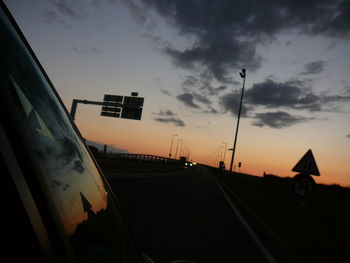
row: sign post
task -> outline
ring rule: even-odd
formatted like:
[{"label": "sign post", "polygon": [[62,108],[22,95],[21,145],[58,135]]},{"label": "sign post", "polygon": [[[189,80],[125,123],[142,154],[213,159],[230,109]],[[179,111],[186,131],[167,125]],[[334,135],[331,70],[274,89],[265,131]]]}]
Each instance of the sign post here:
[{"label": "sign post", "polygon": [[293,171],[298,172],[298,174],[294,176],[291,182],[292,191],[300,198],[306,198],[312,195],[314,191],[316,185],[314,179],[310,175],[320,176],[320,174],[316,162],[312,153],[311,149],[306,152],[306,153],[297,163],[292,170]]}]

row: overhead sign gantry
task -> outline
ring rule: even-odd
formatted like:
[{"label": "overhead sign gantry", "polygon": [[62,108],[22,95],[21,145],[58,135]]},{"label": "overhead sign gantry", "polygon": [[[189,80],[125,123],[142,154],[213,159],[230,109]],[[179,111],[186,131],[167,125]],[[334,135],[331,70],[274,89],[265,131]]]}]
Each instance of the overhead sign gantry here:
[{"label": "overhead sign gantry", "polygon": [[142,112],[144,101],[144,97],[138,97],[138,92],[132,92],[131,96],[109,95],[108,94],[104,95],[104,99],[103,102],[84,100],[77,99],[73,99],[70,114],[74,121],[76,113],[78,103],[102,106],[101,112],[101,116],[139,120],[141,119]]}]

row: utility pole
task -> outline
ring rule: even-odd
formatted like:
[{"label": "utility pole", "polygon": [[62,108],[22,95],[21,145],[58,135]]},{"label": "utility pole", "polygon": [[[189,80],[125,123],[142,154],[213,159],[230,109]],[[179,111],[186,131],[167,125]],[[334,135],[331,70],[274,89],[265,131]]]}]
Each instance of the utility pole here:
[{"label": "utility pole", "polygon": [[231,160],[230,167],[230,175],[232,172],[232,168],[234,160],[235,151],[236,149],[236,145],[238,133],[239,128],[240,118],[242,107],[242,103],[244,94],[244,90],[246,75],[246,69],[243,68],[241,73],[240,71],[239,73],[242,79],[243,77],[243,82],[241,96],[240,104],[239,109],[237,121],[235,136],[234,141],[233,147]]}]

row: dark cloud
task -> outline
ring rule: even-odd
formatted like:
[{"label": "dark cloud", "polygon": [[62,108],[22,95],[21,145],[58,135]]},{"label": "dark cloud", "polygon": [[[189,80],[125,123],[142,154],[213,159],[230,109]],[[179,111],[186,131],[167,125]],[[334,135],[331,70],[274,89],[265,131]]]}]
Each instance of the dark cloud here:
[{"label": "dark cloud", "polygon": [[294,116],[286,112],[280,111],[275,112],[257,113],[256,113],[254,117],[254,120],[252,124],[255,126],[263,127],[265,126],[273,128],[283,128],[288,127],[293,125],[311,120],[311,119],[306,118],[301,116]]},{"label": "dark cloud", "polygon": [[184,127],[186,126],[184,122],[183,120],[182,122],[182,120],[178,118],[171,117],[165,118],[160,117],[153,119],[159,122],[166,123],[171,123],[176,125],[177,126]]},{"label": "dark cloud", "polygon": [[350,85],[349,85],[346,83],[347,84],[344,89],[345,89],[345,93],[350,95]]},{"label": "dark cloud", "polygon": [[[307,110],[311,112],[320,111],[337,111],[338,108],[350,101],[350,95],[328,95],[323,93],[319,94],[315,94],[312,89],[305,87],[305,81],[295,80],[284,82],[276,82],[269,79],[263,82],[255,84],[249,89],[245,91],[242,110],[242,117],[249,117],[256,120],[252,123],[257,126],[268,126],[274,128],[283,128],[297,123],[312,120],[309,118],[305,118],[301,116],[294,116],[282,111],[263,113],[256,113],[260,110],[278,109],[282,108],[288,110]],[[237,115],[239,110],[240,92],[237,91],[220,96],[219,101],[224,111]]]},{"label": "dark cloud", "polygon": [[188,75],[184,78],[186,79],[182,82],[182,87],[187,88],[192,88],[197,86],[201,83],[199,79],[193,76]]},{"label": "dark cloud", "polygon": [[249,104],[253,106],[264,106],[268,108],[279,108],[281,107],[295,109],[307,109],[311,111],[317,111],[321,110],[322,106],[321,101],[321,97],[315,94],[309,89],[302,88],[294,85],[298,82],[275,82],[269,79],[261,83],[255,84],[251,88],[247,90],[244,96],[245,103]]},{"label": "dark cloud", "polygon": [[205,96],[204,95],[193,92],[192,94],[195,99],[201,103],[208,105],[210,105],[212,102]]},{"label": "dark cloud", "polygon": [[100,52],[100,50],[96,48],[92,47],[86,48],[78,48],[74,46],[71,47],[74,52],[79,53],[83,53],[87,54],[88,53],[92,53],[96,54]]},{"label": "dark cloud", "polygon": [[94,53],[99,53],[100,51],[100,50],[94,47],[89,47],[91,48],[87,48]]},{"label": "dark cloud", "polygon": [[200,40],[192,47],[183,51],[172,47],[166,47],[163,52],[170,57],[176,66],[195,71],[207,72],[213,75],[217,81],[227,83],[233,83],[234,80],[230,77],[232,68],[238,68],[243,64],[251,70],[253,70],[259,67],[261,62],[260,58],[256,53],[254,44],[247,42],[239,41],[235,39],[231,38],[228,39],[224,31],[222,36],[217,34],[213,35],[202,36]]},{"label": "dark cloud", "polygon": [[169,91],[162,89],[160,89],[160,93],[161,92],[166,95],[171,96],[171,93]]},{"label": "dark cloud", "polygon": [[[284,1],[274,0],[259,1],[261,0],[243,1],[222,0],[194,1],[150,0],[126,1],[133,12],[144,10],[154,11],[177,29],[179,33],[186,37],[191,36],[194,40],[190,46],[181,49],[171,46],[163,46],[163,52],[172,59],[175,65],[183,68],[201,72],[207,74],[224,83],[233,81],[230,75],[233,71],[245,67],[250,72],[261,65],[261,59],[255,48],[258,43],[265,43],[274,39],[278,33],[290,30],[301,34],[320,35],[331,37],[349,37],[350,27],[350,1],[346,0],[335,1],[331,0],[315,0],[301,1],[288,0]],[[142,13],[147,15],[147,11]]]},{"label": "dark cloud", "polygon": [[197,89],[201,90],[200,91],[205,93],[205,95],[217,95],[221,92],[227,89],[227,86],[221,85],[216,88],[212,87],[213,86],[209,83],[213,80],[209,76],[205,74],[201,74],[199,77],[191,76],[192,75],[187,75],[181,85],[185,91]]},{"label": "dark cloud", "polygon": [[103,3],[106,2],[106,3],[111,5],[114,6],[116,5],[118,0],[104,0],[106,1],[100,0],[92,0],[91,3],[93,6],[98,7]]},{"label": "dark cloud", "polygon": [[216,109],[211,106],[208,106],[208,109],[206,110],[201,111],[204,113],[215,114],[219,113]]},{"label": "dark cloud", "polygon": [[170,110],[160,110],[159,113],[155,113],[158,114],[160,116],[174,116],[175,114]]},{"label": "dark cloud", "polygon": [[59,20],[57,12],[50,10],[43,12],[44,21],[47,23],[52,24],[58,22],[59,22]]},{"label": "dark cloud", "polygon": [[70,47],[72,48],[72,50],[78,53],[82,52],[81,51],[81,50],[74,46]]},{"label": "dark cloud", "polygon": [[132,0],[122,0],[127,6],[136,20],[142,24],[148,24],[149,22],[149,18],[147,17],[148,13],[147,12],[146,7],[142,6],[139,5]]},{"label": "dark cloud", "polygon": [[350,101],[350,95],[344,95],[346,96],[340,95],[334,95],[330,96],[326,96],[322,97],[322,102],[327,103],[337,102],[338,103]]},{"label": "dark cloud", "polygon": [[[315,111],[325,111],[333,109],[332,106],[337,107],[343,102],[350,101],[350,96],[344,95],[332,95],[316,94],[309,88],[303,87],[304,83],[296,80],[284,82],[276,82],[270,79],[263,82],[255,84],[249,89],[245,91],[244,98],[244,105],[251,110],[259,106],[268,109],[284,108],[287,109]],[[231,112],[236,113],[236,109],[241,95],[237,92],[235,93],[230,93],[225,95],[220,98],[220,102],[224,109]]]},{"label": "dark cloud", "polygon": [[58,12],[64,16],[75,20],[82,20],[88,17],[88,13],[85,10],[84,4],[79,1],[56,0],[50,0],[50,1],[56,8],[57,12]]},{"label": "dark cloud", "polygon": [[166,110],[161,110],[158,112],[152,114],[159,116],[153,119],[157,121],[159,122],[173,124],[177,126],[184,127],[186,126],[183,120],[176,118],[176,114],[172,111],[169,109],[164,109]]},{"label": "dark cloud", "polygon": [[82,0],[47,0],[52,3],[51,8],[52,10],[45,11],[43,14],[45,22],[52,24],[57,22],[64,25],[69,28],[73,28],[70,22],[74,21],[79,21],[86,20],[87,18],[95,16],[99,21],[103,21],[104,14],[101,14],[102,9],[100,8],[103,6],[107,6],[107,8],[115,7],[118,1],[119,0],[92,0],[88,1]]},{"label": "dark cloud", "polygon": [[187,106],[193,108],[199,109],[200,107],[196,104],[194,102],[194,96],[192,94],[188,93],[184,93],[180,95],[179,94],[176,98],[180,101],[182,102]]},{"label": "dark cloud", "polygon": [[[230,93],[225,95],[220,98],[220,103],[224,109],[225,111],[230,112],[234,115],[238,115],[239,110],[239,106],[241,97],[241,94],[238,92],[234,92],[236,93]],[[243,117],[247,117],[248,107],[250,107],[246,104],[242,104],[241,116]]]},{"label": "dark cloud", "polygon": [[350,134],[349,134],[345,137],[350,138]]},{"label": "dark cloud", "polygon": [[305,74],[303,75],[310,74],[316,74],[321,73],[324,69],[324,61],[314,61],[309,63],[304,66],[304,71],[300,74]]},{"label": "dark cloud", "polygon": [[186,106],[193,109],[197,109],[199,112],[206,113],[219,113],[216,109],[211,106],[212,105],[212,101],[208,96],[203,93],[198,93],[194,91],[189,91],[185,89],[184,88],[184,93],[176,97],[178,100],[182,102]]},{"label": "dark cloud", "polygon": [[206,91],[208,95],[217,95],[221,92],[227,89],[227,86],[220,86],[216,88],[215,88],[210,85],[205,85],[201,87],[200,90],[202,90]]}]

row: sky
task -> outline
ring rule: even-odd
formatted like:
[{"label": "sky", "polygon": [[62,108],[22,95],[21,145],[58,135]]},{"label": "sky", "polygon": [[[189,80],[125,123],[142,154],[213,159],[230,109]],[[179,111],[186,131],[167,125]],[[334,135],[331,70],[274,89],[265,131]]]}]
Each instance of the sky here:
[{"label": "sky", "polygon": [[[102,101],[104,94],[125,95],[136,92],[145,99],[141,121],[104,117],[100,116],[101,107],[79,104],[75,122],[87,140],[99,144],[107,144],[111,149],[122,152],[150,154],[168,156],[173,137],[172,155],[182,146],[183,154],[189,155],[192,161],[211,165],[225,149],[232,148],[234,138],[242,86],[242,79],[239,74],[242,68],[246,68],[246,78],[242,112],[235,157],[235,166],[241,161],[240,171],[260,176],[265,172],[285,177],[296,175],[291,170],[308,149],[312,148],[321,176],[314,179],[319,183],[350,185],[350,0],[269,0],[265,1],[199,0],[188,1],[145,0],[4,0],[46,71],[69,111],[73,99],[82,99]],[[231,151],[226,151],[225,158],[226,167],[230,165]]]}]

